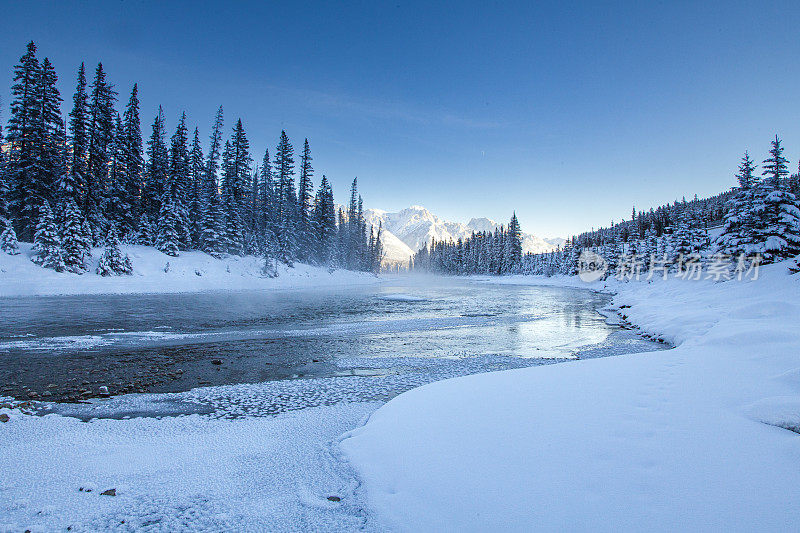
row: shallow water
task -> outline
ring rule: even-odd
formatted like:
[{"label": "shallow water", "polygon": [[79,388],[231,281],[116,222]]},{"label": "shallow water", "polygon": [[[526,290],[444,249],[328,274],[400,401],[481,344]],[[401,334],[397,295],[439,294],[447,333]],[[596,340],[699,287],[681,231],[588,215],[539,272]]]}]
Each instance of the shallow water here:
[{"label": "shallow water", "polygon": [[200,386],[266,382],[306,378],[369,378],[379,384],[358,399],[383,400],[422,382],[482,371],[533,365],[559,360],[653,349],[655,345],[606,323],[597,310],[608,302],[608,295],[567,288],[497,285],[458,278],[435,278],[395,277],[379,285],[320,290],[227,292],[161,295],[106,295],[2,299],[0,313],[0,392],[20,398],[73,401],[97,396],[104,385],[111,394],[137,392],[181,392]]}]

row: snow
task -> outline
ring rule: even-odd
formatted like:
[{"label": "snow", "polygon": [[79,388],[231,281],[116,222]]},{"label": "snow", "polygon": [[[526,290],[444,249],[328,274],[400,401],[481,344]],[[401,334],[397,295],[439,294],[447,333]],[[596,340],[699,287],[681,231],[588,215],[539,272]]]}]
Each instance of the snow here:
[{"label": "snow", "polygon": [[[800,435],[783,428],[800,429],[800,285],[796,276],[788,276],[786,263],[763,267],[756,281],[718,283],[670,279],[666,281],[596,284],[590,287],[615,292],[614,304],[624,319],[675,344],[676,349],[468,376],[430,384],[399,395],[374,413],[365,426],[345,434],[340,445],[364,482],[370,505],[391,528],[408,531],[557,530],[762,530],[783,531],[795,529],[800,493],[795,467],[800,459]],[[574,284],[575,280],[512,277],[499,280],[506,283]]]},{"label": "snow", "polygon": [[151,247],[132,245],[120,246],[122,253],[128,254],[133,264],[133,276],[103,277],[96,274],[97,263],[103,251],[101,247],[92,250],[92,265],[88,272],[81,275],[42,268],[30,261],[31,244],[20,243],[20,254],[13,256],[0,252],[0,297],[13,296],[118,293],[171,293],[222,290],[294,289],[314,287],[377,283],[379,279],[370,274],[341,270],[330,272],[326,269],[297,263],[293,268],[280,265],[278,278],[267,278],[262,275],[263,259],[253,256],[230,256],[221,260],[198,251],[182,252],[176,257],[170,257]]},{"label": "snow", "polygon": [[[190,531],[267,531],[360,529],[366,521],[352,493],[359,484],[348,467],[328,445],[342,431],[359,423],[377,405],[373,403],[346,403],[325,407],[313,407],[269,417],[245,417],[229,421],[196,414],[164,418],[98,419],[86,422],[53,414],[37,418],[6,409],[12,418],[0,428],[4,468],[0,472],[0,531],[45,531],[64,530],[71,525],[73,531],[124,530]],[[117,496],[103,496],[100,492],[115,488]],[[328,501],[328,496],[340,497],[341,502]]]}]

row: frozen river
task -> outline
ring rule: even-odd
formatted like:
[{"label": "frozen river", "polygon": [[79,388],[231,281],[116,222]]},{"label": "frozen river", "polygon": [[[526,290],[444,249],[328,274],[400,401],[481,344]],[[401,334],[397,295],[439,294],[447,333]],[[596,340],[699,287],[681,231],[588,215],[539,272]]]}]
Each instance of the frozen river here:
[{"label": "frozen river", "polygon": [[[607,324],[597,310],[608,302],[609,296],[576,289],[502,285],[463,279],[391,278],[375,286],[329,290],[2,299],[0,307],[0,384],[5,394],[47,400],[84,398],[83,402],[35,402],[27,412],[62,416],[23,416],[11,420],[0,434],[0,460],[14,467],[0,470],[0,529],[16,530],[281,531],[384,531],[384,525],[374,517],[359,478],[339,451],[339,440],[395,395],[433,381],[476,373],[651,350],[664,347]],[[102,385],[108,387],[113,398],[92,398]],[[116,498],[98,495],[113,488]]]},{"label": "frozen river", "polygon": [[532,365],[564,359],[643,350],[649,343],[606,324],[597,311],[609,297],[588,291],[547,287],[497,285],[454,278],[421,279],[397,278],[377,285],[328,290],[208,293],[157,295],[122,295],[4,298],[0,309],[0,392],[22,399],[75,400],[98,396],[104,386],[112,394],[136,392],[181,392],[200,386],[237,384],[312,377],[359,376],[395,376],[396,388],[381,388],[376,397],[383,399],[418,383],[447,375]]}]

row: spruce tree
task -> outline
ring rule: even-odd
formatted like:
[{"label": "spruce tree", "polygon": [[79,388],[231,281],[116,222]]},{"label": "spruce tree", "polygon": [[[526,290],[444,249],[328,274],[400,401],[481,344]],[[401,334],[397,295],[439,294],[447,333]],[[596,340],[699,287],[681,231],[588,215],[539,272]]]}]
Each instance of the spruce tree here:
[{"label": "spruce tree", "polygon": [[12,224],[7,218],[0,218],[0,250],[10,255],[19,255],[19,249],[17,237]]},{"label": "spruce tree", "polygon": [[120,243],[116,233],[112,227],[108,234],[106,248],[100,258],[97,270],[98,275],[105,276],[132,275],[133,271],[131,262],[127,254],[123,255],[119,247]]},{"label": "spruce tree", "polygon": [[88,159],[85,215],[91,228],[96,242],[104,222],[101,212],[101,207],[106,189],[111,155],[109,149],[113,140],[115,126],[114,119],[114,104],[116,100],[116,94],[112,85],[107,82],[102,63],[98,63],[91,86],[88,128]]},{"label": "spruce tree", "polygon": [[144,186],[144,168],[145,170],[143,143],[139,110],[138,85],[134,83],[129,100],[124,112],[123,118],[125,160],[124,162],[128,177],[127,186],[127,197],[132,207],[131,217],[135,219],[142,214],[142,190]]},{"label": "spruce tree", "polygon": [[7,178],[10,182],[9,208],[16,227],[16,232],[22,241],[31,241],[34,235],[38,214],[38,208],[47,198],[42,184],[37,183],[36,162],[37,149],[42,144],[41,131],[37,128],[41,106],[38,100],[41,69],[36,53],[36,45],[31,41],[27,46],[27,50],[15,67],[12,90],[11,112],[8,124],[8,140],[10,148],[7,164]]},{"label": "spruce tree", "polygon": [[38,123],[36,127],[38,131],[39,144],[35,148],[35,182],[41,196],[51,200],[55,197],[53,193],[66,168],[66,162],[62,162],[62,158],[65,153],[63,145],[66,141],[63,131],[63,124],[60,108],[62,100],[56,84],[58,79],[54,69],[48,58],[44,58],[42,64],[37,91],[37,102],[40,108],[37,114]]},{"label": "spruce tree", "polygon": [[314,201],[313,224],[316,233],[314,238],[315,248],[315,257],[317,262],[324,265],[331,266],[335,263],[336,254],[336,209],[333,196],[332,189],[325,175],[323,176]]},{"label": "spruce tree", "polygon": [[223,155],[223,179],[222,184],[223,204],[225,208],[226,216],[225,239],[229,248],[229,253],[242,254],[244,250],[244,243],[245,229],[250,216],[248,209],[250,170],[251,158],[249,152],[249,143],[246,137],[242,123],[240,118],[234,128],[231,140],[226,146],[226,151]]},{"label": "spruce tree", "polygon": [[169,157],[165,139],[165,131],[163,110],[160,105],[152,126],[150,139],[147,144],[147,153],[148,159],[146,167],[146,175],[144,187],[142,194],[142,212],[147,215],[150,220],[157,220],[161,211],[161,200],[169,174]]},{"label": "spruce tree", "polygon": [[522,261],[522,232],[517,218],[514,211],[507,231],[506,248],[506,256],[507,266],[506,268],[508,272],[518,272]]},{"label": "spruce tree", "polygon": [[122,126],[125,131],[125,140],[124,144],[125,154],[125,167],[128,171],[127,196],[131,206],[131,215],[135,220],[142,212],[142,190],[144,186],[144,150],[142,140],[142,125],[139,115],[139,85],[134,83],[128,103],[125,107],[125,112],[122,116]]},{"label": "spruce tree", "polygon": [[155,231],[151,221],[146,213],[142,213],[139,219],[137,226],[136,237],[134,242],[139,245],[152,246],[155,241]]},{"label": "spruce tree", "polygon": [[63,259],[61,246],[52,211],[48,202],[46,201],[41,205],[39,219],[34,237],[33,253],[31,260],[35,263],[45,268],[51,268],[59,272],[64,271],[65,267]]},{"label": "spruce tree", "polygon": [[276,150],[275,163],[275,170],[278,186],[276,206],[277,237],[278,259],[290,266],[296,257],[297,236],[296,229],[297,197],[294,184],[294,167],[293,148],[286,134],[283,130]]},{"label": "spruce tree", "polygon": [[190,176],[188,144],[188,131],[186,125],[186,115],[184,112],[180,119],[175,133],[172,137],[169,155],[169,168],[163,194],[169,196],[177,219],[176,228],[179,248],[184,250],[190,248],[191,242],[191,224],[187,208],[188,188],[190,184]]},{"label": "spruce tree", "polygon": [[204,177],[203,193],[205,198],[203,211],[201,215],[201,249],[215,256],[226,252],[223,240],[223,217],[218,190],[218,171],[222,137],[223,117],[223,109],[221,105],[217,112],[212,130]]},{"label": "spruce tree", "polygon": [[76,89],[73,99],[73,107],[69,115],[70,134],[72,157],[69,176],[69,180],[65,182],[60,192],[65,198],[70,197],[85,211],[85,197],[87,178],[88,133],[87,129],[88,115],[88,106],[87,83],[84,64],[80,64]]},{"label": "spruce tree", "polygon": [[135,226],[133,206],[135,200],[130,197],[129,176],[127,165],[128,160],[126,147],[127,141],[121,117],[116,113],[115,126],[115,135],[109,150],[111,158],[104,210],[106,219],[114,226],[118,234],[126,235],[131,234]]},{"label": "spruce tree", "polygon": [[195,128],[193,136],[191,148],[189,154],[189,189],[188,210],[190,222],[191,240],[191,247],[200,249],[202,240],[202,214],[206,209],[205,203],[206,197],[204,190],[204,158],[199,139],[199,130]]},{"label": "spruce tree", "polygon": [[85,226],[79,209],[73,198],[66,199],[62,220],[60,241],[62,246],[63,254],[63,261],[66,269],[71,272],[80,273],[84,272],[87,267],[87,260],[91,254],[91,235],[87,235],[84,230]]},{"label": "spruce tree", "polygon": [[764,161],[762,174],[764,177],[755,191],[754,213],[756,221],[755,233],[756,247],[754,251],[761,254],[765,263],[779,261],[800,253],[800,210],[795,196],[787,190],[787,183],[783,178],[788,175],[788,161],[782,156],[783,149],[777,134],[770,151],[770,157]]},{"label": "spruce tree", "polygon": [[179,219],[178,211],[172,197],[165,194],[162,198],[158,220],[158,225],[156,241],[156,246],[158,250],[170,256],[178,256],[180,238],[178,233]]},{"label": "spruce tree", "polygon": [[300,161],[300,178],[298,184],[298,221],[298,244],[299,252],[298,256],[301,261],[308,261],[313,240],[313,231],[311,222],[312,192],[312,184],[313,168],[311,164],[312,159],[309,146],[308,139],[305,139],[304,146]]},{"label": "spruce tree", "polygon": [[755,236],[754,231],[755,226],[754,213],[754,188],[758,181],[754,175],[755,165],[746,151],[735,175],[739,185],[727,204],[727,210],[725,214],[723,230],[716,242],[718,252],[735,256],[748,253],[753,246]]}]

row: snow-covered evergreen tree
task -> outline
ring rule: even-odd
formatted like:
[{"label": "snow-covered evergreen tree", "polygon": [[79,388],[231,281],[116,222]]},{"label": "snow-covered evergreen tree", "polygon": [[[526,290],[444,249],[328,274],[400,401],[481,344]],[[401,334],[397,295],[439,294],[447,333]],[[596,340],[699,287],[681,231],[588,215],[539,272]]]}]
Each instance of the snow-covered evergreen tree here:
[{"label": "snow-covered evergreen tree", "polygon": [[296,232],[297,197],[294,182],[294,167],[293,148],[286,134],[283,130],[276,151],[274,168],[278,187],[276,202],[276,211],[278,255],[279,260],[287,264],[291,265],[296,256],[297,237]]},{"label": "snow-covered evergreen tree", "polygon": [[115,135],[109,150],[111,156],[104,208],[105,217],[116,229],[119,233],[126,235],[132,232],[136,222],[133,217],[133,204],[129,194],[127,161],[128,161],[126,144],[127,142],[122,121],[117,113],[115,120]]},{"label": "snow-covered evergreen tree", "polygon": [[169,168],[164,185],[163,195],[169,196],[176,221],[175,228],[178,238],[178,247],[184,250],[190,248],[191,242],[191,224],[187,208],[188,189],[190,180],[190,167],[188,147],[188,131],[186,125],[186,116],[184,112],[180,119],[175,133],[172,137],[169,153]]},{"label": "snow-covered evergreen tree", "polygon": [[40,214],[35,233],[34,238],[33,254],[31,260],[35,263],[46,268],[51,268],[59,272],[64,271],[65,267],[63,259],[63,253],[54,218],[49,202],[45,201],[40,208]]},{"label": "snow-covered evergreen tree", "polygon": [[122,118],[124,134],[124,140],[121,144],[124,149],[124,165],[127,171],[127,182],[125,186],[127,190],[127,201],[131,206],[131,219],[135,221],[143,213],[142,198],[142,189],[144,185],[143,175],[144,171],[144,158],[143,143],[139,110],[138,84],[134,84]]},{"label": "snow-covered evergreen tree", "polygon": [[505,272],[518,272],[522,261],[522,232],[517,218],[514,211],[508,227],[506,238],[506,248],[505,252],[506,258],[506,263]]},{"label": "snow-covered evergreen tree", "polygon": [[218,191],[218,180],[219,160],[221,153],[223,118],[223,109],[221,105],[217,112],[211,134],[210,145],[205,168],[203,189],[204,199],[203,211],[200,215],[201,237],[201,250],[213,255],[219,255],[226,252],[226,247],[223,238],[223,231],[224,219]]},{"label": "snow-covered evergreen tree", "polygon": [[163,110],[160,105],[153,123],[150,138],[147,144],[147,153],[148,159],[146,167],[146,174],[144,186],[142,193],[142,212],[148,215],[151,220],[158,220],[161,210],[161,202],[164,192],[164,188],[169,176],[169,155],[165,140],[165,131]]},{"label": "snow-covered evergreen tree", "polygon": [[97,270],[97,274],[104,276],[132,275],[133,271],[131,261],[127,254],[123,255],[119,247],[120,243],[116,233],[112,228],[108,234],[106,247],[100,258]]},{"label": "snow-covered evergreen tree", "polygon": [[332,266],[335,261],[336,243],[336,210],[333,196],[332,189],[325,175],[323,175],[320,185],[315,197],[313,215],[313,225],[315,232],[314,242],[315,244],[315,260],[319,263],[325,265]]},{"label": "snow-covered evergreen tree", "polygon": [[19,255],[19,249],[17,237],[12,224],[7,218],[0,218],[0,251],[1,251],[10,255]]},{"label": "snow-covered evergreen tree", "polygon": [[42,144],[42,133],[39,128],[41,107],[38,88],[41,76],[41,67],[36,56],[36,45],[30,42],[25,53],[14,68],[13,85],[11,91],[11,112],[8,124],[7,139],[10,145],[7,166],[7,178],[10,182],[9,207],[17,235],[24,241],[29,241],[33,238],[38,216],[37,208],[48,199],[44,184],[38,181],[37,158],[39,148]]},{"label": "snow-covered evergreen tree", "polygon": [[755,243],[752,251],[761,254],[763,262],[768,263],[782,260],[800,253],[800,210],[795,196],[788,191],[787,184],[783,178],[788,175],[788,162],[783,156],[783,149],[777,136],[773,139],[769,157],[763,163],[763,178],[756,188],[754,195]]},{"label": "snow-covered evergreen tree", "polygon": [[248,207],[250,172],[251,159],[249,151],[249,144],[240,118],[234,128],[231,141],[226,143],[226,147],[223,154],[223,177],[222,186],[223,204],[226,216],[225,237],[229,253],[242,254],[245,246],[245,231],[250,215]]},{"label": "snow-covered evergreen tree", "polygon": [[165,193],[162,197],[158,222],[158,227],[156,241],[156,247],[162,252],[170,256],[177,256],[179,251],[179,244],[180,240],[178,232],[179,222],[178,210],[172,198]]},{"label": "snow-covered evergreen tree", "polygon": [[313,168],[311,164],[312,159],[309,146],[308,139],[305,139],[303,151],[300,160],[300,178],[298,183],[297,200],[297,205],[298,217],[297,221],[298,235],[298,247],[300,251],[298,258],[302,261],[308,261],[311,256],[311,249],[313,245],[313,234],[311,209],[312,205],[312,184]]},{"label": "snow-covered evergreen tree", "polygon": [[735,176],[739,186],[727,204],[727,209],[724,220],[723,231],[716,240],[717,250],[721,253],[737,256],[741,254],[748,254],[754,243],[755,238],[754,201],[754,187],[757,183],[757,179],[754,175],[755,165],[746,151]]},{"label": "snow-covered evergreen tree", "polygon": [[65,268],[71,272],[82,273],[87,269],[87,260],[91,253],[91,235],[85,233],[85,225],[79,209],[73,198],[67,199],[63,210],[60,241],[63,252],[63,260]]},{"label": "snow-covered evergreen tree", "polygon": [[108,178],[111,155],[109,149],[113,140],[115,128],[114,118],[115,114],[113,106],[116,100],[116,92],[111,84],[107,82],[102,63],[98,63],[94,79],[91,85],[90,102],[88,121],[88,140],[87,183],[85,197],[86,210],[85,215],[94,234],[95,241],[99,240],[100,229],[104,222],[101,210]]},{"label": "snow-covered evergreen tree", "polygon": [[84,64],[82,62],[79,68],[76,90],[73,99],[73,107],[69,114],[69,121],[72,158],[68,180],[63,183],[60,190],[62,198],[72,197],[81,210],[85,212],[85,198],[87,182],[88,126],[88,106],[87,83]]},{"label": "snow-covered evergreen tree", "polygon": [[206,209],[205,204],[206,196],[204,193],[204,158],[199,139],[199,131],[195,127],[191,148],[189,154],[189,187],[188,210],[190,220],[191,244],[192,248],[200,248],[202,240],[202,214]]},{"label": "snow-covered evergreen tree", "polygon": [[136,237],[132,240],[137,244],[151,246],[155,243],[155,234],[156,232],[150,219],[146,213],[142,213],[139,219],[137,226]]}]

